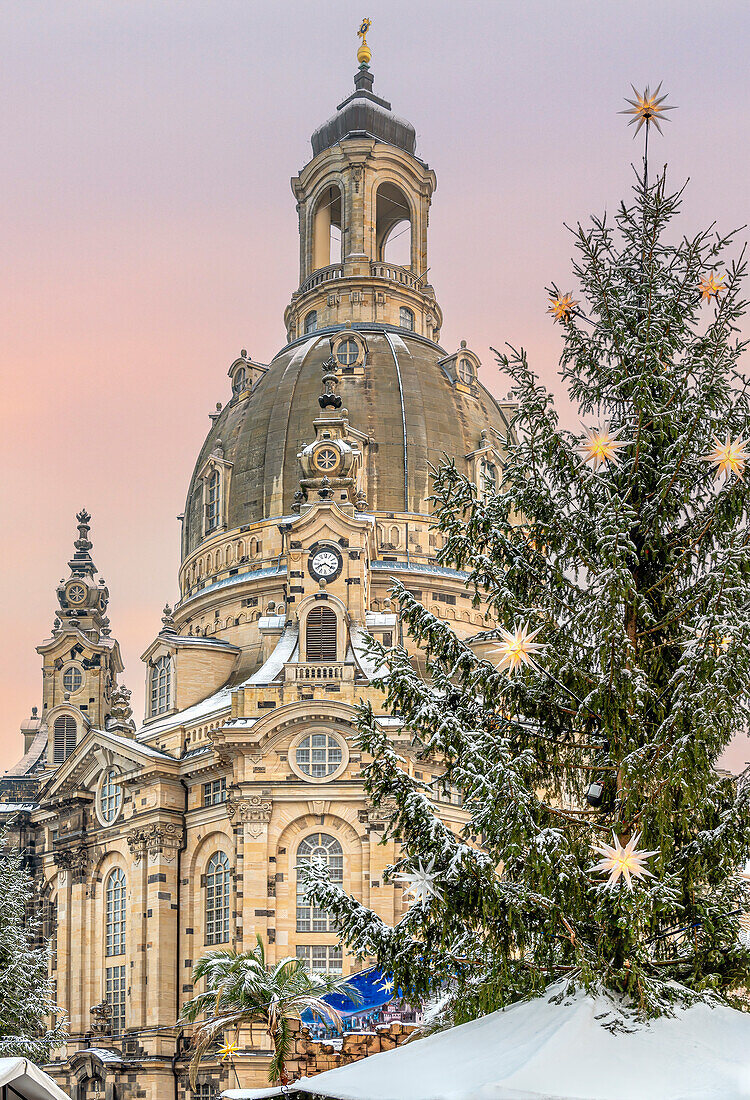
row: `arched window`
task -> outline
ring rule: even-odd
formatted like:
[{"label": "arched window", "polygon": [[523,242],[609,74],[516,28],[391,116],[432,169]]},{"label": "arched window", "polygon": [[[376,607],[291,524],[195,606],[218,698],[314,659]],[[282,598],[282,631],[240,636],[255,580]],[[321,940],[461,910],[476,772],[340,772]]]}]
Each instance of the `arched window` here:
[{"label": "arched window", "polygon": [[342,262],[342,199],[340,190],[336,185],[324,188],[318,199],[313,218],[313,270],[317,270]]},{"label": "arched window", "polygon": [[220,475],[218,470],[214,470],[209,477],[206,494],[206,530],[211,531],[218,527],[220,522]]},{"label": "arched window", "polygon": [[233,392],[236,394],[240,393],[246,388],[247,380],[247,373],[244,367],[240,367],[235,373],[233,378],[232,385]]},{"label": "arched window", "polygon": [[498,475],[497,468],[493,463],[483,460],[480,467],[481,477],[481,491],[483,495],[489,492],[496,492],[498,485]]},{"label": "arched window", "polygon": [[76,744],[77,726],[73,717],[69,715],[61,715],[55,721],[53,726],[54,748],[53,762],[58,764],[67,759],[74,749]]},{"label": "arched window", "polygon": [[340,341],[336,348],[336,357],[339,363],[346,366],[355,364],[359,356],[359,347],[356,340],[352,337],[347,337]]},{"label": "arched window", "polygon": [[306,316],[304,320],[304,333],[308,334],[313,332],[317,329],[318,317],[316,310],[311,310]]},{"label": "arched window", "polygon": [[40,946],[47,946],[50,953],[50,968],[55,971],[57,964],[57,906],[56,899],[45,893],[42,902],[41,925],[40,929],[41,937]]},{"label": "arched window", "polygon": [[171,665],[170,658],[166,655],[161,657],[154,663],[151,673],[151,716],[157,715],[165,712],[171,708]]},{"label": "arched window", "polygon": [[117,956],[125,953],[126,938],[126,881],[123,869],[115,868],[110,873],[106,881],[105,890],[105,952],[107,956]]},{"label": "arched window", "polygon": [[306,660],[310,662],[325,661],[337,661],[337,620],[335,612],[331,609],[326,607],[316,607],[310,611],[306,619],[305,644]]},{"label": "arched window", "polygon": [[99,791],[99,810],[102,821],[106,824],[112,824],[118,817],[122,803],[122,789],[116,781],[118,774],[117,769],[111,767],[103,774]]},{"label": "arched window", "polygon": [[303,868],[313,862],[317,865],[323,864],[326,868],[330,882],[343,884],[343,853],[341,845],[336,838],[326,833],[319,832],[302,840],[298,848],[296,865],[297,877],[297,897],[296,928],[298,932],[327,932],[332,930],[330,914],[325,910],[318,909],[308,904],[305,897],[305,877],[301,872]]},{"label": "arched window", "polygon": [[403,267],[410,267],[412,260],[411,208],[404,193],[397,185],[389,181],[380,185],[377,191],[376,202],[376,240],[377,258],[381,261]]},{"label": "arched window", "polygon": [[460,379],[464,384],[469,385],[475,380],[475,372],[473,363],[468,358],[460,358],[458,362],[458,374]]},{"label": "arched window", "polygon": [[69,693],[73,694],[80,690],[83,684],[83,675],[81,670],[78,666],[73,664],[68,666],[63,673],[62,679],[64,690]]},{"label": "arched window", "polygon": [[210,858],[205,877],[205,914],[206,926],[205,941],[207,945],[229,942],[229,906],[230,878],[229,859],[225,853],[217,852]]},{"label": "arched window", "polygon": [[406,307],[400,307],[399,322],[400,327],[414,332],[414,314],[412,310]]}]

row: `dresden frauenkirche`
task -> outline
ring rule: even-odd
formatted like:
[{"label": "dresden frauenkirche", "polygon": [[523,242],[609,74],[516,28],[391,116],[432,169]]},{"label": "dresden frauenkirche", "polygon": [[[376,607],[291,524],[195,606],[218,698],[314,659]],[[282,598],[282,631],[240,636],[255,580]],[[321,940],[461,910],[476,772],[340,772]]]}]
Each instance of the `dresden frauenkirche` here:
[{"label": "dresden frauenkirche", "polygon": [[[393,924],[406,910],[401,890],[383,882],[383,871],[396,857],[392,842],[382,843],[387,811],[370,806],[359,776],[355,707],[369,699],[411,768],[419,768],[398,718],[383,712],[365,642],[370,634],[388,646],[403,641],[389,591],[395,577],[466,638],[485,626],[459,572],[438,565],[439,536],[430,528],[430,468],[449,456],[482,490],[500,477],[512,411],[480,384],[480,359],[463,340],[455,350],[440,345],[443,315],[428,277],[428,220],[437,175],[416,153],[415,129],[375,92],[365,44],[352,91],[311,135],[312,156],[291,182],[299,223],[300,277],[284,314],[285,344],[267,364],[242,351],[217,389],[218,407],[190,478],[182,523],[179,601],[164,610],[162,630],[145,648],[146,714],[140,726],[132,718],[119,646],[107,614],[110,594],[92,557],[91,517],[82,510],[66,577],[57,587],[53,632],[39,645],[43,692],[22,730],[23,757],[0,781],[0,813],[39,879],[56,1001],[68,1018],[69,1038],[49,1070],[73,1098],[177,1100],[189,1097],[187,1035],[178,1021],[182,1004],[193,995],[191,968],[207,949],[251,949],[260,934],[271,963],[294,954],[314,970],[351,972],[362,966],[343,952],[326,912],[308,906],[295,869],[314,856],[326,862],[330,876]],[[245,1085],[265,1084],[268,1053],[242,1045],[231,1066]],[[217,1055],[204,1061],[197,1091],[207,1098],[235,1081]],[[408,263],[390,262],[390,243],[408,232]],[[445,795],[444,818],[459,828],[463,809]]]}]

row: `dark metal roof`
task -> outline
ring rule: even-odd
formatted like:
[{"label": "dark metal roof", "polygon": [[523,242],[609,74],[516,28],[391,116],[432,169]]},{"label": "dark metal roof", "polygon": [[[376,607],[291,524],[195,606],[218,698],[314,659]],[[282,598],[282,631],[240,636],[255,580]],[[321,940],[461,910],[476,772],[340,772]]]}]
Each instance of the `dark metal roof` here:
[{"label": "dark metal roof", "polygon": [[313,132],[311,139],[312,149],[315,156],[348,137],[366,135],[404,150],[414,156],[416,145],[416,132],[411,123],[393,114],[390,103],[372,94],[373,75],[365,65],[355,75],[355,92],[338,105],[336,113]]}]

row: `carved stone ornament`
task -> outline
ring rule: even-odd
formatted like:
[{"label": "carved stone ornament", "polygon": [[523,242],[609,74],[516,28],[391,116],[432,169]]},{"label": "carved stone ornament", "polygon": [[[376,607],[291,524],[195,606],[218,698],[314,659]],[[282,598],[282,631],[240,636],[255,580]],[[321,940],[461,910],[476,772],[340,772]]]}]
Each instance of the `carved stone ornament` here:
[{"label": "carved stone ornament", "polygon": [[393,820],[397,811],[397,805],[395,801],[390,799],[384,799],[378,807],[368,806],[367,811],[367,820],[370,825],[379,825],[390,824]]},{"label": "carved stone ornament", "polygon": [[91,1030],[93,1034],[102,1036],[111,1034],[111,1007],[106,999],[98,1004],[91,1007],[90,1011],[92,1018]]},{"label": "carved stone ornament", "polygon": [[155,823],[146,828],[133,830],[126,836],[133,863],[137,866],[147,855],[150,863],[154,863],[162,859],[167,863],[171,863],[175,861],[177,853],[183,841],[183,829],[181,825],[173,823],[159,824]]},{"label": "carved stone ornament", "polygon": [[83,843],[75,847],[55,849],[53,856],[54,861],[62,876],[65,872],[69,871],[73,882],[82,882],[86,877],[92,863],[92,855]]},{"label": "carved stone ornament", "polygon": [[271,800],[260,796],[250,796],[245,798],[228,798],[226,803],[228,816],[234,823],[253,824],[266,824],[270,822],[273,804]]}]

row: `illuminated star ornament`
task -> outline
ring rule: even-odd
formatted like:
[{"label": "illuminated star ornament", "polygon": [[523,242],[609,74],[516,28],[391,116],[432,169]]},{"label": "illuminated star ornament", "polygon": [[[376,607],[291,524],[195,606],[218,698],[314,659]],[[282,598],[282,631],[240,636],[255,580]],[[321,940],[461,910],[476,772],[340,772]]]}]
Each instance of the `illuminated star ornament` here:
[{"label": "illuminated star ornament", "polygon": [[238,1046],[236,1042],[232,1041],[228,1041],[221,1047],[219,1052],[222,1060],[231,1060],[238,1052]]},{"label": "illuminated star ornament", "polygon": [[528,624],[519,624],[512,633],[499,627],[499,633],[502,639],[498,647],[500,659],[498,666],[499,671],[505,668],[513,672],[524,664],[533,665],[533,655],[544,647],[542,643],[537,643],[533,640],[539,632],[541,627],[533,631],[529,630]]},{"label": "illuminated star ornament", "polygon": [[613,832],[614,845],[603,844],[594,846],[594,851],[604,857],[600,862],[588,869],[593,872],[609,872],[609,878],[605,888],[614,889],[622,877],[629,890],[633,889],[632,879],[654,877],[652,873],[645,865],[646,860],[658,854],[658,850],[650,851],[639,851],[636,847],[642,833],[638,832],[634,835],[624,847],[619,843]]},{"label": "illuminated star ornament", "polygon": [[726,482],[733,473],[742,480],[745,467],[750,455],[748,451],[748,441],[744,439],[731,440],[728,432],[724,444],[714,435],[714,449],[704,456],[705,461],[712,463],[716,468],[716,477],[719,482]]},{"label": "illuminated star ornament", "polygon": [[617,466],[619,462],[618,451],[624,447],[628,446],[628,442],[619,438],[619,433],[611,431],[607,424],[598,429],[585,429],[586,437],[577,449],[582,458],[584,463],[591,463],[595,470],[607,463]]},{"label": "illuminated star ornament", "polygon": [[438,873],[434,871],[435,860],[432,856],[426,864],[418,863],[414,872],[400,872],[392,877],[405,888],[406,893],[411,895],[414,903],[427,902],[433,896],[442,901],[443,896],[436,884]]},{"label": "illuminated star ornament", "polygon": [[699,289],[701,293],[701,301],[714,299],[718,299],[719,294],[727,289],[723,284],[726,275],[722,275],[717,278],[713,271],[707,278],[705,276],[699,283]]},{"label": "illuminated star ornament", "polygon": [[385,978],[381,985],[380,984],[379,989],[389,995],[393,992],[394,987],[394,983],[392,978]]},{"label": "illuminated star ornament", "polygon": [[648,127],[652,121],[659,132],[662,133],[660,122],[669,121],[663,113],[674,109],[676,107],[665,105],[667,94],[659,95],[662,86],[661,82],[652,94],[648,85],[643,93],[638,93],[633,85],[631,85],[635,99],[625,98],[630,107],[620,112],[622,114],[629,114],[633,116],[630,121],[630,125],[636,124],[635,137],[644,124]]},{"label": "illuminated star ornament", "polygon": [[579,304],[578,300],[574,300],[571,293],[567,293],[563,295],[557,294],[550,297],[550,305],[547,312],[552,314],[555,322],[566,323],[569,321],[575,309]]}]

